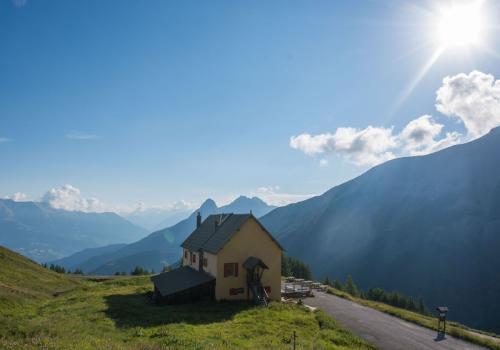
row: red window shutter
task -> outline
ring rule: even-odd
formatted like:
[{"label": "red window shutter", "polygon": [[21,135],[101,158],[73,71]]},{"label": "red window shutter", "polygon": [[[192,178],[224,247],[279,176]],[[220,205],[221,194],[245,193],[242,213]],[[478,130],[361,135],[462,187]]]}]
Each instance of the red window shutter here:
[{"label": "red window shutter", "polygon": [[238,263],[235,263],[234,265],[235,273],[235,277],[238,277]]},{"label": "red window shutter", "polygon": [[196,256],[197,255],[193,254],[193,263],[196,263]]}]

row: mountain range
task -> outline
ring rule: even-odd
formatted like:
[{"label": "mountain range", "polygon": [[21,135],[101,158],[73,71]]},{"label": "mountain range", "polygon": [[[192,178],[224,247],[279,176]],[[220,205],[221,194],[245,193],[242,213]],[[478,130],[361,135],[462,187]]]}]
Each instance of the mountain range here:
[{"label": "mountain range", "polygon": [[146,236],[148,231],[131,223],[114,213],[88,213],[55,209],[46,203],[34,202],[18,202],[7,199],[0,199],[0,244],[18,252],[34,260],[41,262],[60,258],[74,253],[86,248],[98,247],[115,243],[129,243]]},{"label": "mountain range", "polygon": [[[276,208],[267,204],[257,197],[249,198],[244,196],[240,196],[228,205],[218,207],[212,199],[208,199],[195,211],[185,219],[170,227],[156,231],[136,242],[120,247],[104,247],[98,250],[83,252],[52,262],[70,268],[81,268],[85,273],[100,274],[112,274],[116,272],[130,272],[136,266],[159,271],[166,265],[172,265],[177,263],[181,256],[181,250],[180,245],[184,240],[195,228],[197,211],[205,218],[212,214],[229,212],[236,213],[247,213],[251,211],[257,218]],[[103,254],[102,250],[109,250]]]},{"label": "mountain range", "polygon": [[118,213],[124,218],[136,225],[144,228],[150,232],[165,228],[173,225],[187,217],[191,212],[192,210],[185,207],[176,207],[167,209],[161,208],[156,208],[138,209],[131,212],[123,213]]},{"label": "mountain range", "polygon": [[[252,211],[285,248],[287,255],[296,257],[308,263],[317,279],[326,278],[344,280],[350,274],[362,289],[381,287],[387,290],[396,290],[415,297],[422,297],[429,306],[445,305],[450,308],[449,317],[476,328],[500,332],[500,253],[500,139],[500,127],[486,135],[468,143],[454,146],[429,155],[395,159],[375,167],[356,178],[333,188],[323,194],[304,201],[277,208],[268,205],[257,198],[240,197],[228,205],[219,208],[213,200],[206,200],[199,209],[203,217],[216,213],[226,212],[243,213]],[[156,231],[141,239],[127,245],[115,245],[86,250],[55,262],[70,268],[80,268],[87,273],[110,274],[119,271],[130,272],[136,265],[158,271],[166,264],[175,264],[180,257],[180,244],[195,227],[196,211],[171,227]],[[13,206],[22,204],[3,200],[0,204],[0,243],[5,240],[6,228],[19,233],[19,239],[25,236],[23,224],[37,230],[36,220],[20,219],[20,214],[14,215],[15,219],[8,219]],[[31,202],[31,217],[35,218],[52,209]],[[36,240],[44,235],[32,235],[35,247],[31,247],[27,238],[23,243],[32,249],[28,252],[34,256],[38,250]],[[115,228],[114,232],[120,236],[124,233]],[[41,230],[48,234],[48,227]]]},{"label": "mountain range", "polygon": [[260,220],[278,238],[289,254],[308,262],[317,278],[326,277],[343,280],[350,274],[362,288],[381,287],[387,290],[397,290],[416,297],[421,296],[429,306],[447,305],[450,309],[449,317],[474,327],[499,332],[500,328],[500,219],[500,127],[481,138],[468,143],[454,146],[429,155],[396,159],[375,167],[358,177],[332,189],[321,195],[304,201],[275,209]]}]

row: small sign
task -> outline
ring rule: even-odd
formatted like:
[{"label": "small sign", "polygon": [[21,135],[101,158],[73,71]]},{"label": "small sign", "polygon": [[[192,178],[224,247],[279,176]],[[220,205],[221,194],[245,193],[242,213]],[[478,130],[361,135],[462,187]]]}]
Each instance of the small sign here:
[{"label": "small sign", "polygon": [[231,288],[229,292],[230,295],[234,295],[243,294],[244,292],[244,288]]}]

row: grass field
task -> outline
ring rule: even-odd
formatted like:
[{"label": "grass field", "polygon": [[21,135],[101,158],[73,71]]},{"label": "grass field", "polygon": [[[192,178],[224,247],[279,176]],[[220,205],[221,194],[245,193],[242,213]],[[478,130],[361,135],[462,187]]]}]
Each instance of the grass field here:
[{"label": "grass field", "polygon": [[[335,295],[372,308],[408,321],[437,331],[437,322],[435,317],[428,316],[395,307],[382,303],[354,297],[347,293],[333,288],[329,288],[328,293]],[[467,341],[481,345],[494,350],[500,350],[500,339],[495,335],[471,329],[463,325],[456,322],[448,321],[446,330],[448,334]]]},{"label": "grass field", "polygon": [[187,305],[158,307],[150,302],[148,295],[152,287],[148,277],[122,277],[106,279],[78,278],[58,274],[43,268],[0,246],[0,349],[7,349],[187,349],[292,349],[293,330],[297,335],[297,349],[373,349],[373,347],[341,328],[336,322],[320,311],[312,312],[302,306],[273,303],[267,308],[259,308],[246,303],[225,303],[205,302]]}]

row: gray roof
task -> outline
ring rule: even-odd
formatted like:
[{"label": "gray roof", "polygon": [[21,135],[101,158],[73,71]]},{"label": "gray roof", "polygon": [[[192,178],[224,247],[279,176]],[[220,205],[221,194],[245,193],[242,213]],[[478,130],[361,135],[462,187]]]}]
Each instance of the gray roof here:
[{"label": "gray roof", "polygon": [[237,233],[240,228],[248,219],[253,218],[278,246],[283,250],[281,246],[276,240],[262,225],[252,214],[215,214],[207,217],[202,223],[181,245],[184,248],[194,251],[203,250],[215,254],[217,254],[228,241]]},{"label": "gray roof", "polygon": [[201,272],[187,266],[183,266],[168,272],[161,273],[150,278],[162,296],[166,296],[169,295],[207,283],[215,279],[214,277],[204,272]]}]

